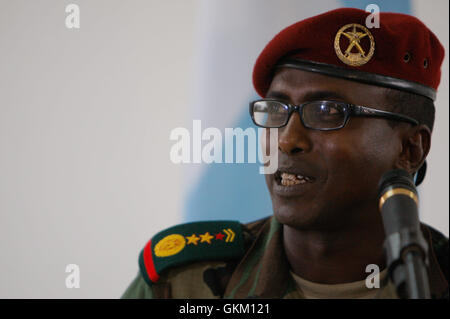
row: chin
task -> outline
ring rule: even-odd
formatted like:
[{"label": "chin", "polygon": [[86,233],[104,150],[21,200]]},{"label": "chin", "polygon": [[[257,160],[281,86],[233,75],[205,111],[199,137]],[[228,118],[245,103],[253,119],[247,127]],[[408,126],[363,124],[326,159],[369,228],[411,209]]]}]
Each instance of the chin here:
[{"label": "chin", "polygon": [[278,222],[285,225],[298,229],[312,229],[317,227],[321,219],[319,215],[312,209],[308,209],[304,207],[300,208],[289,205],[284,204],[279,204],[277,205],[273,205],[273,209],[274,215]]},{"label": "chin", "polygon": [[336,209],[336,205],[324,205],[322,200],[311,201],[307,200],[303,200],[299,198],[295,200],[291,199],[287,201],[283,198],[272,197],[272,200],[274,216],[281,224],[300,230],[321,231],[331,231],[345,227],[345,222],[346,218],[340,213],[336,212],[343,212],[339,209]]}]

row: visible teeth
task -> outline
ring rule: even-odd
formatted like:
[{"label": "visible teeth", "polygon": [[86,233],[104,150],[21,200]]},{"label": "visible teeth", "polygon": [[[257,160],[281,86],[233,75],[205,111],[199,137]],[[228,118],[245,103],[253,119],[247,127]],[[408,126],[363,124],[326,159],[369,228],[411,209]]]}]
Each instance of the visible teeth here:
[{"label": "visible teeth", "polygon": [[305,177],[301,175],[297,175],[286,173],[282,173],[281,176],[281,184],[284,186],[289,186],[299,184],[303,184],[310,180],[308,177]]},{"label": "visible teeth", "polygon": [[282,173],[281,177],[284,179],[286,179],[294,181],[296,178],[296,176],[292,174],[284,173]]},{"label": "visible teeth", "polygon": [[300,184],[300,181],[298,180],[288,180],[282,179],[282,181],[281,182],[283,186],[291,186],[296,184]]}]

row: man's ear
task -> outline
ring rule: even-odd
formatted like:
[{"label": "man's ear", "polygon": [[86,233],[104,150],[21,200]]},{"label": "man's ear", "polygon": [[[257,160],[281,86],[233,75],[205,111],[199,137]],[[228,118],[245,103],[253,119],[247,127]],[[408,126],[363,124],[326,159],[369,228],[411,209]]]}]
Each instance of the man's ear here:
[{"label": "man's ear", "polygon": [[402,149],[396,164],[396,168],[403,169],[407,171],[411,174],[417,172],[424,162],[429,152],[431,145],[431,131],[427,125],[422,124],[405,130],[402,135]]}]

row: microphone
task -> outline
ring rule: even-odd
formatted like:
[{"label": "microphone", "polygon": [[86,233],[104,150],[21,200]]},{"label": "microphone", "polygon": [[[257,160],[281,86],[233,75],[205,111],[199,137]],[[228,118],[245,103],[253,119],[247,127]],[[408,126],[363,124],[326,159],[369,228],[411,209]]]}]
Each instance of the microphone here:
[{"label": "microphone", "polygon": [[426,266],[428,263],[427,255],[428,247],[421,231],[418,213],[418,197],[412,176],[404,170],[396,169],[383,174],[379,184],[379,207],[382,217],[386,238],[384,243],[384,247],[387,258],[388,273],[396,287],[398,296],[403,299],[430,299],[430,294],[427,270]]}]

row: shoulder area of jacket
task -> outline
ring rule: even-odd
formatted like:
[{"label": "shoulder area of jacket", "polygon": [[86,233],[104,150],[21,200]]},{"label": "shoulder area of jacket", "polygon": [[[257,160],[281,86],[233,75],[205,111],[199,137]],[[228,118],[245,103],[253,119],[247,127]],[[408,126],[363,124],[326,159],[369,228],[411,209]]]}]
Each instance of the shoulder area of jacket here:
[{"label": "shoulder area of jacket", "polygon": [[[173,226],[156,233],[146,244],[139,254],[139,265],[140,273],[144,281],[151,287],[157,284],[162,284],[170,277],[179,276],[181,272],[185,275],[193,271],[204,272],[204,268],[230,267],[243,257],[265,224],[270,220],[271,215],[259,220],[245,224],[232,220],[202,221],[185,223]],[[187,276],[193,277],[193,274]]]}]

